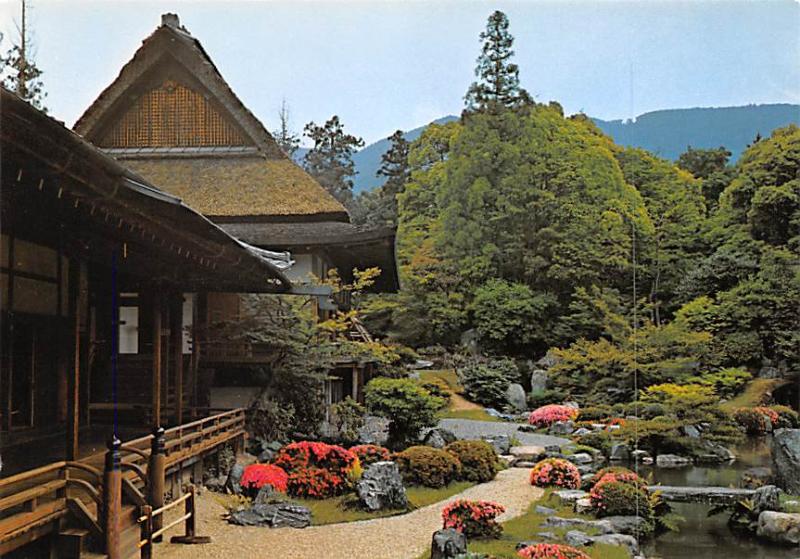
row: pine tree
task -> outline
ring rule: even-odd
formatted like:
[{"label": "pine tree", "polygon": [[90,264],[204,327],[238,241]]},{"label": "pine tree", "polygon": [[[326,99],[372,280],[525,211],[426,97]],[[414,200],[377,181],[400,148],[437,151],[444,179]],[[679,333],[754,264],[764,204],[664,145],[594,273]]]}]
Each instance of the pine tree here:
[{"label": "pine tree", "polygon": [[531,98],[525,89],[519,86],[519,67],[510,61],[514,54],[512,49],[514,38],[508,31],[509,21],[506,15],[498,10],[489,17],[486,29],[479,36],[483,42],[482,53],[478,58],[475,73],[478,80],[471,85],[465,97],[467,109],[471,111],[494,112],[504,108],[512,108],[531,102]]},{"label": "pine tree", "polygon": [[280,110],[278,114],[279,120],[279,128],[272,132],[276,141],[283,151],[292,159],[299,147],[300,141],[300,136],[290,129],[290,114],[288,106],[285,99],[283,99]]},{"label": "pine tree", "polygon": [[20,97],[42,111],[47,112],[43,104],[46,94],[41,78],[42,72],[36,65],[34,61],[34,47],[27,21],[27,0],[22,0],[21,5],[22,16],[21,23],[18,27],[19,39],[17,43],[13,43],[11,47],[4,56],[0,56],[0,63],[2,63],[2,83],[5,88],[16,93]]},{"label": "pine tree", "polygon": [[323,125],[317,125],[313,121],[307,124],[304,129],[304,134],[314,142],[314,147],[304,156],[304,167],[310,174],[338,200],[349,208],[353,203],[353,196],[352,192],[353,184],[352,178],[356,173],[352,157],[356,150],[364,146],[364,139],[345,133],[338,116],[334,115]]}]

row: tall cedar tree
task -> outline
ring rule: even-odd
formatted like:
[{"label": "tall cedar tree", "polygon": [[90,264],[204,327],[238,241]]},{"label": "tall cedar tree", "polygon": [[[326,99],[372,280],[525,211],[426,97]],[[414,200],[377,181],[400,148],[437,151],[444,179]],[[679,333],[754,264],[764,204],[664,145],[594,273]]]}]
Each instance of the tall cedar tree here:
[{"label": "tall cedar tree", "polygon": [[306,170],[339,201],[349,208],[353,206],[353,196],[352,192],[353,184],[352,178],[356,173],[352,157],[356,150],[364,146],[364,142],[361,138],[345,133],[338,116],[334,115],[322,127],[312,121],[305,126],[304,134],[314,142],[314,147],[304,156],[304,165]]},{"label": "tall cedar tree", "polygon": [[495,11],[488,19],[486,30],[480,33],[480,39],[483,43],[482,52],[478,58],[475,73],[478,80],[471,85],[465,97],[468,110],[483,112],[496,112],[505,108],[512,108],[531,102],[530,95],[519,85],[519,67],[510,61],[514,54],[512,47],[515,38],[508,32],[509,20],[502,11]]},{"label": "tall cedar tree", "polygon": [[21,23],[18,27],[19,39],[17,43],[12,43],[11,47],[4,56],[0,56],[0,62],[2,66],[2,85],[7,89],[12,91],[38,109],[47,112],[43,104],[46,93],[41,79],[42,71],[35,65],[33,52],[34,48],[29,27],[27,23],[27,2],[22,0],[21,5],[22,16]]},{"label": "tall cedar tree", "polygon": [[288,106],[285,99],[283,99],[280,110],[278,114],[279,120],[279,128],[272,132],[276,141],[283,151],[292,159],[299,147],[300,141],[300,136],[290,129],[290,114]]}]

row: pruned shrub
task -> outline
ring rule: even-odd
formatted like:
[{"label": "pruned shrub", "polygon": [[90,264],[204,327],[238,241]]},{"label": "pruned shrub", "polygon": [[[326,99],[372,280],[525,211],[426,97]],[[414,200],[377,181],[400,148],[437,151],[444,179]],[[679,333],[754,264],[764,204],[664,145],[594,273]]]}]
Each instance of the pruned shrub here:
[{"label": "pruned shrub", "polygon": [[590,556],[574,547],[562,544],[539,543],[534,545],[526,546],[518,551],[518,556],[524,559],[591,559]]},{"label": "pruned shrub", "polygon": [[475,501],[460,499],[447,504],[442,511],[443,529],[452,528],[462,533],[469,539],[489,539],[499,537],[502,532],[502,526],[496,522],[497,517],[506,510],[502,505],[487,501]]},{"label": "pruned shrub", "polygon": [[390,420],[388,446],[393,449],[401,448],[417,437],[422,429],[435,426],[437,422],[437,414],[446,403],[443,399],[432,395],[424,388],[412,379],[394,379],[378,377],[372,380],[366,385],[365,396],[367,407],[371,413],[385,417]]},{"label": "pruned shrub", "polygon": [[595,422],[606,419],[614,415],[614,413],[610,405],[598,405],[596,406],[591,406],[580,408],[579,413],[582,421],[588,421]]},{"label": "pruned shrub", "polygon": [[290,444],[282,448],[274,459],[273,463],[288,473],[288,491],[291,495],[300,497],[325,498],[343,493],[350,487],[350,471],[358,464],[358,459],[355,454],[339,446],[318,442],[304,441]]},{"label": "pruned shrub", "polygon": [[653,518],[649,494],[643,482],[637,475],[635,479],[629,474],[606,474],[590,491],[590,501],[593,509],[599,517],[622,515],[636,515],[649,520]]},{"label": "pruned shrub", "polygon": [[486,363],[473,362],[458,371],[461,383],[469,399],[475,402],[492,407],[503,407],[506,402],[505,393],[509,385],[519,381],[519,370],[513,361],[508,359],[490,361]]},{"label": "pruned shrub", "polygon": [[611,466],[602,468],[595,473],[584,485],[589,489],[590,489],[605,476],[609,474],[621,474],[634,473],[633,471],[625,467],[619,466]]},{"label": "pruned shrub", "polygon": [[295,422],[295,407],[290,403],[280,402],[273,398],[265,391],[253,402],[247,414],[247,428],[254,439],[260,439],[266,441],[279,441],[283,442],[287,440]]},{"label": "pruned shrub", "polygon": [[768,432],[779,420],[779,414],[771,409],[766,407],[755,407],[751,408],[740,408],[734,411],[733,416],[737,424],[744,429],[747,434],[752,435],[762,435]]},{"label": "pruned shrub", "polygon": [[539,462],[532,468],[530,476],[530,483],[535,486],[540,487],[557,487],[567,489],[578,489],[581,477],[579,471],[575,465],[567,460],[556,458],[548,458]]},{"label": "pruned shrub", "polygon": [[445,486],[460,476],[461,463],[450,452],[425,446],[413,446],[395,455],[395,460],[405,479],[408,483],[436,488]]},{"label": "pruned shrub", "polygon": [[495,478],[497,471],[497,458],[494,449],[489,443],[479,440],[459,440],[447,445],[444,450],[457,458],[461,464],[461,469],[460,478],[464,480],[479,482],[486,482]]},{"label": "pruned shrub", "polygon": [[360,459],[361,466],[365,468],[374,463],[382,461],[387,461],[391,459],[391,454],[389,450],[379,445],[366,444],[352,447],[349,450],[355,454]]},{"label": "pruned shrub", "polygon": [[252,464],[245,467],[240,483],[243,490],[252,496],[255,496],[261,488],[268,485],[280,492],[287,492],[288,477],[287,473],[280,467],[270,464]]},{"label": "pruned shrub", "polygon": [[347,398],[331,406],[332,417],[332,421],[341,440],[348,442],[354,442],[358,440],[360,430],[364,424],[364,418],[366,410],[363,406],[348,396]]},{"label": "pruned shrub", "polygon": [[777,413],[778,417],[776,423],[774,424],[775,428],[796,428],[800,426],[800,414],[788,406],[778,405],[768,407],[774,412]]},{"label": "pruned shrub", "polygon": [[569,421],[577,419],[580,411],[570,406],[554,404],[549,404],[541,407],[531,412],[528,419],[529,423],[538,427],[546,427],[558,422]]},{"label": "pruned shrub", "polygon": [[576,442],[581,445],[591,447],[597,449],[605,456],[610,456],[613,440],[611,434],[606,431],[596,431],[579,436]]}]

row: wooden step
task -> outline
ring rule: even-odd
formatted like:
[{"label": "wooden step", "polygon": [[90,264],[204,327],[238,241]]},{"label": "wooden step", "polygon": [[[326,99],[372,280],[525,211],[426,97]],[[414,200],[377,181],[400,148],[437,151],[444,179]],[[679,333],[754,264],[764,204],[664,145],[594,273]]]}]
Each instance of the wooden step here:
[{"label": "wooden step", "polygon": [[59,559],[80,559],[83,552],[87,549],[90,533],[88,530],[77,528],[65,529],[59,532],[57,541],[58,555]]}]

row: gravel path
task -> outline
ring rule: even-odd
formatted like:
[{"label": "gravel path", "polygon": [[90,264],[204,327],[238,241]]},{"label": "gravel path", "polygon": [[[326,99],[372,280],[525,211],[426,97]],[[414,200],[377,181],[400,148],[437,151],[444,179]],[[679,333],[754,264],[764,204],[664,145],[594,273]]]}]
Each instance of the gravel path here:
[{"label": "gravel path", "polygon": [[522,432],[517,430],[520,424],[508,422],[497,422],[461,419],[441,419],[439,426],[453,432],[460,439],[478,439],[483,437],[499,435],[503,434],[516,437],[523,445],[530,446],[565,445],[571,442],[567,439],[553,436]]},{"label": "gravel path", "polygon": [[[198,535],[210,535],[214,542],[206,545],[184,546],[164,543],[158,546],[157,556],[172,559],[217,559],[221,558],[254,559],[401,559],[413,559],[429,549],[432,533],[441,527],[441,511],[444,502],[423,507],[405,515],[343,524],[312,527],[301,530],[286,528],[277,529],[231,526],[220,517],[225,511],[208,492],[203,492],[198,500]],[[525,513],[532,502],[540,498],[543,492],[528,483],[529,470],[512,468],[500,472],[494,481],[472,487],[446,501],[461,498],[491,500],[506,506],[506,512],[499,519],[504,521]]]}]

